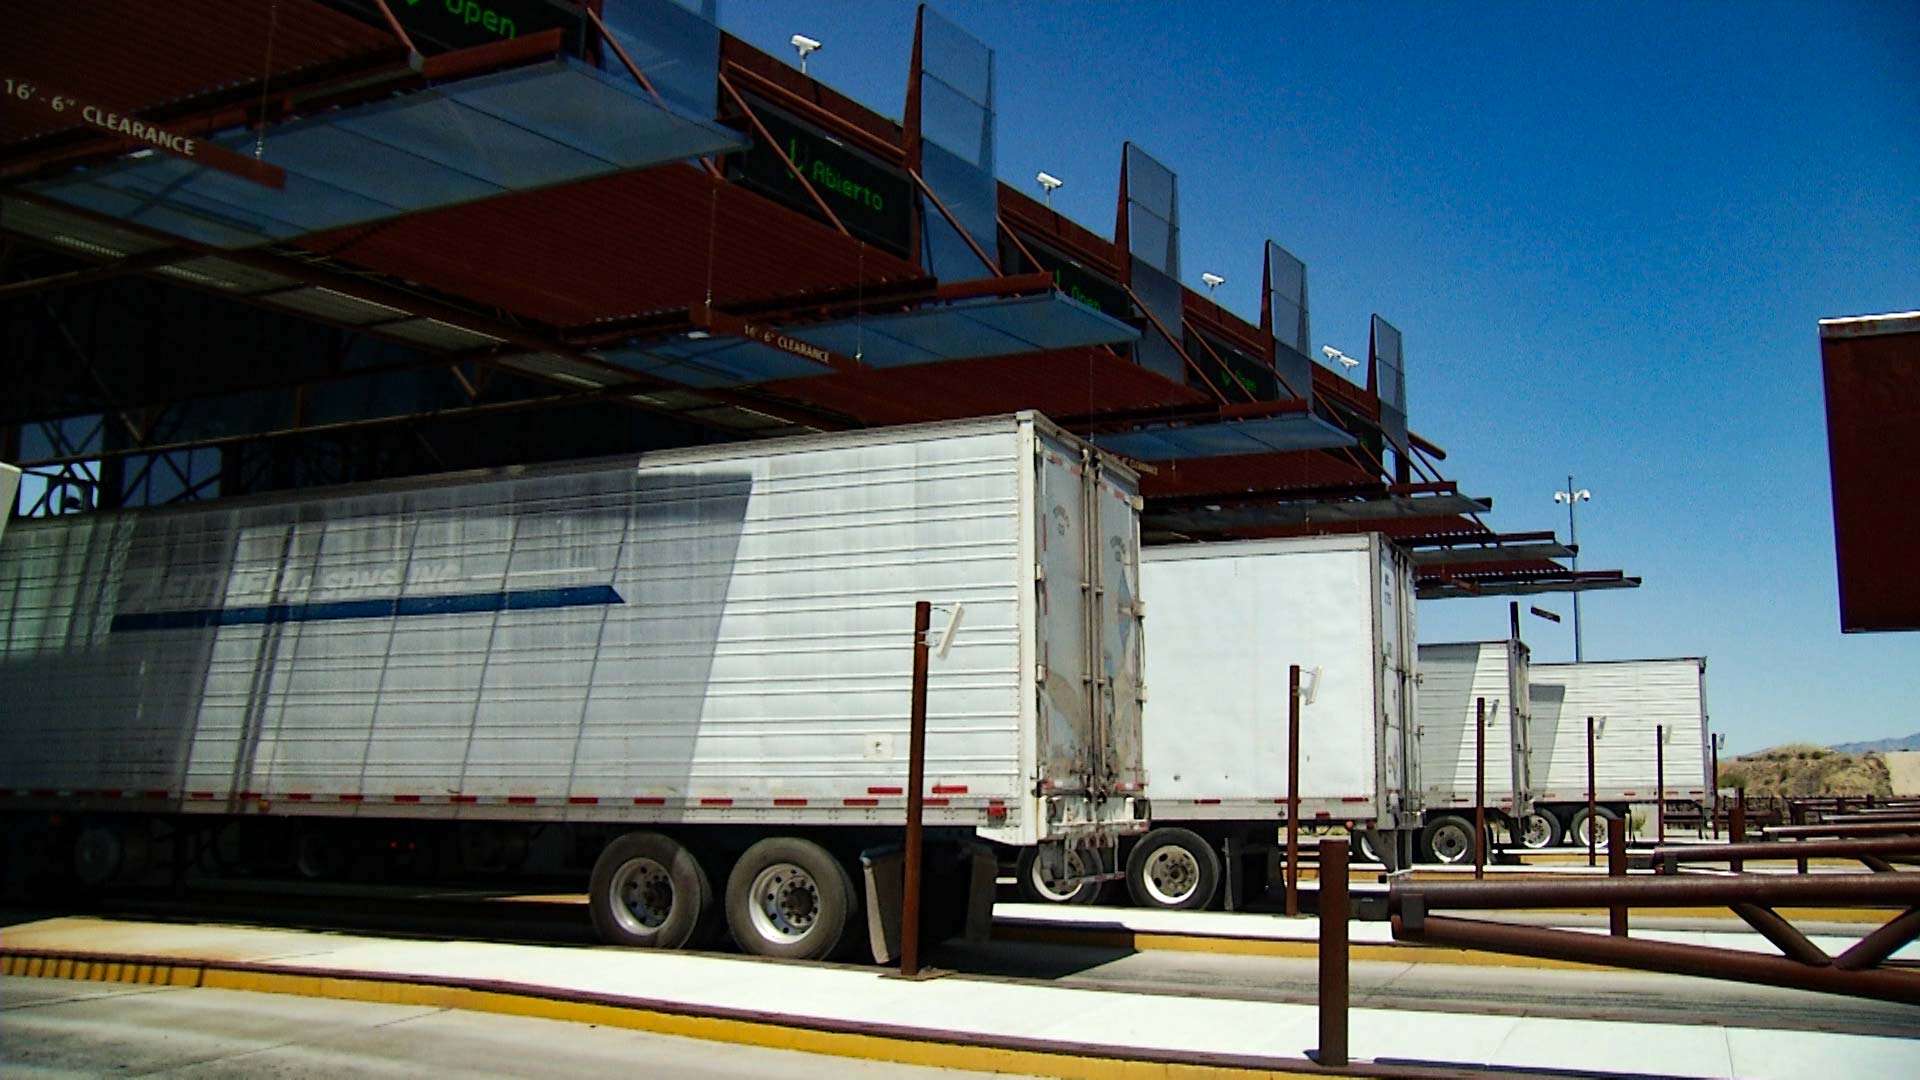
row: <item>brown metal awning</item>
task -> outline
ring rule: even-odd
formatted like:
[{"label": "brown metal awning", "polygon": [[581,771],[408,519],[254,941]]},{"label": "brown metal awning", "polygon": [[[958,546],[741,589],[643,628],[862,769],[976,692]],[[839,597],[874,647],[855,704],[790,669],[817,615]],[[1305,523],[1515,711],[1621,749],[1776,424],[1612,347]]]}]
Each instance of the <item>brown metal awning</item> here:
[{"label": "brown metal awning", "polygon": [[1551,568],[1507,568],[1486,572],[1468,572],[1429,576],[1422,572],[1418,579],[1416,596],[1421,599],[1516,596],[1639,588],[1641,578],[1626,576],[1619,570],[1573,571],[1552,564]]},{"label": "brown metal awning", "polygon": [[1327,531],[1355,531],[1351,526],[1403,519],[1426,519],[1490,511],[1492,500],[1451,493],[1409,494],[1390,493],[1376,498],[1346,499],[1303,499],[1256,504],[1191,506],[1177,509],[1156,509],[1150,502],[1143,516],[1143,529],[1157,532],[1208,535],[1301,526],[1341,526]]}]

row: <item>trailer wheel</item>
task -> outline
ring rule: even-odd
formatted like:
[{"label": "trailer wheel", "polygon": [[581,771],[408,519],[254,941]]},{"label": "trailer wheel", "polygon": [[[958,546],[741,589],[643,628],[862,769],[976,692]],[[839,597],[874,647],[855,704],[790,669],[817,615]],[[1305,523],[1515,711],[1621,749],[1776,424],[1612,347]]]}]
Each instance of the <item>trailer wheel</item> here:
[{"label": "trailer wheel", "polygon": [[726,892],[726,918],[734,940],[745,951],[759,955],[795,959],[824,959],[833,955],[846,937],[858,909],[851,876],[839,860],[815,842],[797,838],[777,837],[756,842],[740,857],[729,876]]},{"label": "trailer wheel", "polygon": [[[1573,815],[1567,833],[1568,839],[1580,847],[1586,847],[1588,836],[1589,820],[1586,808],[1581,806]],[[1608,837],[1606,821],[1617,819],[1618,814],[1604,806],[1596,807],[1597,826],[1593,842],[1596,851],[1604,851],[1608,849]]]},{"label": "trailer wheel", "polygon": [[1471,821],[1456,815],[1442,815],[1428,824],[1422,833],[1422,846],[1432,862],[1454,864],[1471,861],[1475,855],[1474,827]]},{"label": "trailer wheel", "polygon": [[136,826],[116,821],[94,821],[85,825],[76,836],[73,851],[74,877],[84,886],[96,888],[137,877],[145,868],[148,851],[145,834]]},{"label": "trailer wheel", "polygon": [[687,848],[671,838],[658,833],[638,832],[622,835],[608,844],[597,859],[591,878],[589,904],[592,920],[600,938],[610,944],[645,948],[678,949],[693,943],[710,921],[715,897],[706,871]]},{"label": "trailer wheel", "polygon": [[343,876],[353,862],[344,833],[339,830],[321,824],[308,824],[301,827],[295,838],[293,867],[300,877],[309,881],[333,880]]},{"label": "trailer wheel", "polygon": [[1529,850],[1537,850],[1554,846],[1560,839],[1560,827],[1558,822],[1551,814],[1537,809],[1521,819],[1519,839],[1522,847]]},{"label": "trailer wheel", "polygon": [[[1038,849],[1029,847],[1022,850],[1016,862],[1016,877],[1017,889],[1023,900],[1035,903],[1049,903],[1071,905],[1089,905],[1097,902],[1101,892],[1101,882],[1083,880],[1070,885],[1050,882],[1042,875],[1038,859]],[[1079,850],[1070,849],[1066,854],[1068,872],[1085,872],[1084,857]]]},{"label": "trailer wheel", "polygon": [[1205,908],[1212,900],[1221,876],[1220,858],[1202,837],[1186,829],[1165,828],[1154,830],[1136,844],[1128,859],[1126,879],[1130,896],[1138,906],[1185,910]]},{"label": "trailer wheel", "polygon": [[1385,864],[1379,852],[1364,831],[1355,830],[1349,833],[1353,844],[1353,849],[1360,861]]}]

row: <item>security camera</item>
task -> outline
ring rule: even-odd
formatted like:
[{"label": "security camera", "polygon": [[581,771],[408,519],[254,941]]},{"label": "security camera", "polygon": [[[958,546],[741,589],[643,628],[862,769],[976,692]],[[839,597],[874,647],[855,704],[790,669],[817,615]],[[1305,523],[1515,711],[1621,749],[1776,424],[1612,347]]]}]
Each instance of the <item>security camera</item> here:
[{"label": "security camera", "polygon": [[1224,283],[1226,279],[1219,275],[1208,272],[1201,274],[1201,281],[1211,290]]},{"label": "security camera", "polygon": [[1336,361],[1348,369],[1358,367],[1360,361],[1345,354],[1340,350],[1327,344],[1321,350],[1328,360]]},{"label": "security camera", "polygon": [[802,73],[806,72],[806,62],[809,54],[822,48],[823,43],[816,39],[811,38],[801,34],[795,34],[790,38],[790,43],[799,53],[801,68]]},{"label": "security camera", "polygon": [[1036,179],[1040,186],[1049,193],[1063,186],[1064,181],[1044,171],[1037,173]]}]

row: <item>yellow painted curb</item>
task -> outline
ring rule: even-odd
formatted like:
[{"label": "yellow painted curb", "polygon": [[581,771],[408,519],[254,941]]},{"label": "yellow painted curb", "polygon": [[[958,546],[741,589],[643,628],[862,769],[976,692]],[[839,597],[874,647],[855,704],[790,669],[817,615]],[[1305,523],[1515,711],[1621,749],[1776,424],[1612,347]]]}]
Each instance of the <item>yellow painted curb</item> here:
[{"label": "yellow painted curb", "polygon": [[[1142,951],[1171,951],[1223,955],[1237,955],[1311,959],[1318,956],[1318,943],[1313,941],[1176,934],[1120,930],[1083,930],[1057,924],[1044,926],[995,926],[993,935],[996,940],[1073,945],[1091,945]],[[1351,960],[1560,970],[1615,971],[1626,969],[1552,959],[1406,943],[1390,945],[1349,944],[1349,956]]]},{"label": "yellow painted curb", "polygon": [[836,1032],[783,1026],[777,1023],[675,1013],[650,1008],[577,1001],[453,985],[398,982],[345,975],[327,975],[209,966],[191,962],[143,962],[98,958],[58,957],[18,953],[0,955],[0,975],[210,988],[473,1011],[584,1023],[702,1040],[918,1066],[1057,1077],[1069,1080],[1290,1080],[1339,1075],[1327,1070],[1275,1070],[1235,1066],[1095,1057],[1033,1049],[953,1044],[896,1036]]}]

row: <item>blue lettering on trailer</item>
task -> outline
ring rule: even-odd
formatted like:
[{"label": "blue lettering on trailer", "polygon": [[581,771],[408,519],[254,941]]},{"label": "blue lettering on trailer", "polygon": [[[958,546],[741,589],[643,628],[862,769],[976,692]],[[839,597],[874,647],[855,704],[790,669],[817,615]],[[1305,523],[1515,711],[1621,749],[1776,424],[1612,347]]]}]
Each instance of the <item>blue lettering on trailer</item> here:
[{"label": "blue lettering on trailer", "polygon": [[218,609],[200,609],[119,614],[112,619],[111,632],[125,632],[191,629],[237,625],[261,625],[277,623],[511,611],[616,604],[624,603],[623,597],[611,586],[595,585],[448,595],[294,604],[276,604]]}]

